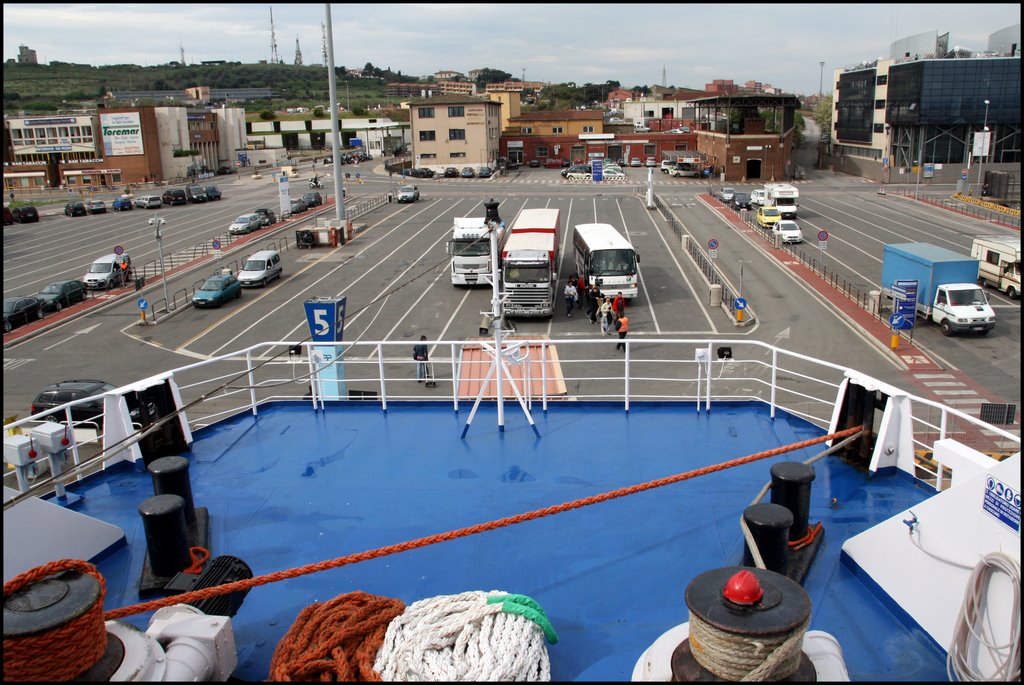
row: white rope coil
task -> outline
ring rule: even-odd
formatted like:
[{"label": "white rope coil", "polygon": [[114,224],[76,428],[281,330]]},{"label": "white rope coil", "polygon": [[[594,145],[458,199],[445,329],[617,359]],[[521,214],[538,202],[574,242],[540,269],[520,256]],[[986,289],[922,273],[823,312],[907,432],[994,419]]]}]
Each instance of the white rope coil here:
[{"label": "white rope coil", "polygon": [[803,639],[809,624],[809,618],[795,630],[772,635],[748,636],[723,631],[705,622],[691,612],[690,618],[689,637],[692,655],[701,666],[719,678],[736,681],[782,680],[799,669]]},{"label": "white rope coil", "polygon": [[438,596],[415,602],[389,624],[383,643],[375,659],[374,669],[384,681],[547,681],[551,679],[549,658],[545,643],[545,632],[538,624],[521,615],[504,612],[502,602],[487,603],[488,598],[507,595],[500,591],[470,591],[457,595]]}]

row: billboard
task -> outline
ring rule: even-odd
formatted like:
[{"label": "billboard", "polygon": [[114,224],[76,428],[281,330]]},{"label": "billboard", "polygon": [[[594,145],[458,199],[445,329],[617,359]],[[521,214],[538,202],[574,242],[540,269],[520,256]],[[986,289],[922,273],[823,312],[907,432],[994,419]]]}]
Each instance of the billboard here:
[{"label": "billboard", "polygon": [[122,112],[120,113],[100,113],[100,122],[105,156],[115,156],[140,155],[144,154],[143,139],[141,129],[140,116],[138,112]]}]

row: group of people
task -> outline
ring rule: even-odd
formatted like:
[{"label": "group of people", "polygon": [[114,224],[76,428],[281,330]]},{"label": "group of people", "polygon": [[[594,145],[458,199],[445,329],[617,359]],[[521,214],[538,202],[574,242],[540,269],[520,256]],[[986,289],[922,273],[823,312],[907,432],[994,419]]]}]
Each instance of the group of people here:
[{"label": "group of people", "polygon": [[624,340],[629,330],[629,319],[625,312],[625,299],[620,291],[613,297],[604,295],[596,284],[587,285],[582,277],[577,274],[572,274],[567,281],[564,290],[567,317],[571,318],[574,310],[582,310],[583,300],[587,300],[587,315],[593,325],[600,320],[603,334],[611,335],[613,331],[617,332],[620,341],[615,348],[625,350]]}]

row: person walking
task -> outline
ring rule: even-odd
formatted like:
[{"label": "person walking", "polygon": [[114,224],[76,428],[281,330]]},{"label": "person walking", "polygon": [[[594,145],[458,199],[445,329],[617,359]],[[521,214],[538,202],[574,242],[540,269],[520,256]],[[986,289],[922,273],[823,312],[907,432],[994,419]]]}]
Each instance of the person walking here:
[{"label": "person walking", "polygon": [[585,279],[581,276],[577,274],[576,283],[578,293],[577,308],[582,310],[582,300],[586,297],[589,302],[590,296],[589,290],[586,286]]},{"label": "person walking", "polygon": [[566,304],[567,316],[571,318],[573,309],[578,299],[578,293],[575,285],[572,279],[567,281],[564,291],[564,293]]},{"label": "person walking", "polygon": [[624,341],[629,331],[629,319],[623,312],[616,321],[616,327],[618,332],[619,342],[616,346],[616,350],[622,349],[624,352],[626,348]]},{"label": "person walking", "polygon": [[587,314],[591,324],[596,324],[597,320],[598,310],[600,305],[599,298],[592,290],[588,290],[588,301]]},{"label": "person walking", "polygon": [[427,381],[427,387],[432,387],[437,384],[433,381],[433,376],[429,368],[428,347],[426,343],[427,339],[425,335],[420,335],[420,342],[413,347],[413,357],[417,362],[416,374],[418,383]]},{"label": "person walking", "polygon": [[604,297],[600,299],[600,303],[598,311],[601,320],[602,332],[607,335],[611,335],[612,331],[613,312],[610,298]]},{"label": "person walking", "polygon": [[617,318],[624,315],[625,307],[625,298],[623,297],[621,292],[618,292],[612,302],[612,307]]}]

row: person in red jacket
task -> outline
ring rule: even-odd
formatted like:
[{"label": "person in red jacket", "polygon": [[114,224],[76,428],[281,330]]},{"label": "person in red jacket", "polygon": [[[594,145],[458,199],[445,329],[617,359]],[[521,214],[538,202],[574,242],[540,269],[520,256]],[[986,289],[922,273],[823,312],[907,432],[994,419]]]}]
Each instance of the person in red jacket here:
[{"label": "person in red jacket", "polygon": [[612,304],[612,308],[617,318],[624,315],[625,307],[625,299],[620,291],[619,291],[613,299]]}]

